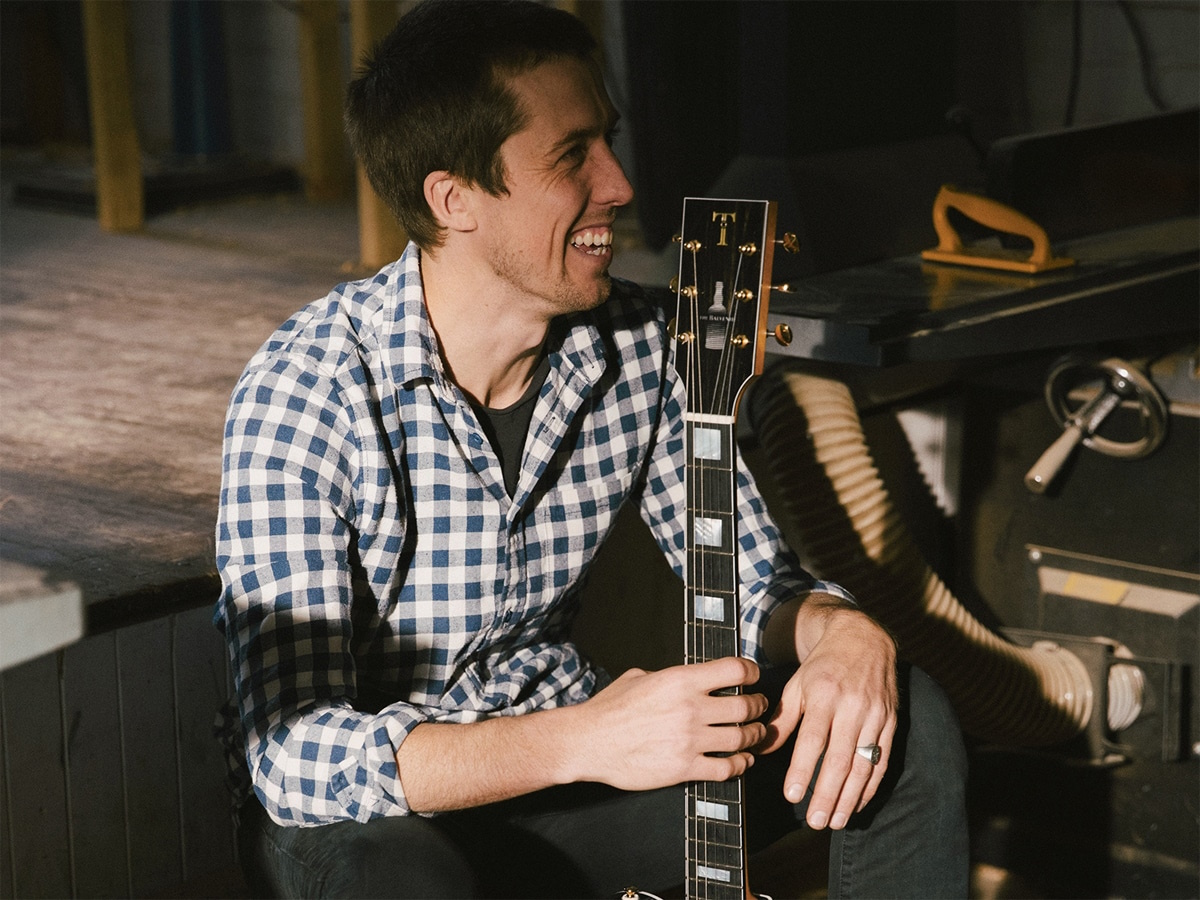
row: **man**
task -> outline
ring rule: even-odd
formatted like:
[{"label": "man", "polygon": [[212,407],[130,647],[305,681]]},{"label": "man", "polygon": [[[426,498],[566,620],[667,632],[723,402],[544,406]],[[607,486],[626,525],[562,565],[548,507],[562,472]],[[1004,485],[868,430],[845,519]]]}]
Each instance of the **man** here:
[{"label": "man", "polygon": [[[683,881],[681,783],[748,775],[748,789],[769,781],[764,819],[835,828],[832,894],[966,895],[961,743],[943,699],[920,673],[904,674],[906,702],[899,704],[894,644],[838,587],[808,577],[773,527],[747,474],[738,476],[744,656],[609,679],[577,651],[567,635],[585,570],[623,503],[635,503],[677,571],[683,567],[682,399],[661,314],[631,285],[609,279],[614,215],[633,193],[609,145],[617,118],[591,57],[593,42],[575,18],[538,4],[432,0],[404,16],[349,89],[347,119],[352,142],[375,186],[414,240],[401,258],[371,279],[341,286],[288,321],[250,362],[234,393],[227,424],[217,556],[224,587],[216,618],[231,648],[238,718],[227,736],[245,782],[240,845],[255,890],[299,896],[610,896],[630,884],[653,892]],[[775,711],[754,687],[761,676],[783,683]],[[855,748],[879,746],[877,764]],[[764,824],[757,845],[775,836]]]}]

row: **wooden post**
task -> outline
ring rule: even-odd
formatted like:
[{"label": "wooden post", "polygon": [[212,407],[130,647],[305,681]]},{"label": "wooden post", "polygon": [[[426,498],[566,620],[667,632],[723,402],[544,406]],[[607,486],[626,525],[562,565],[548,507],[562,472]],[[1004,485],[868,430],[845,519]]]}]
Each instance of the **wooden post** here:
[{"label": "wooden post", "polygon": [[305,193],[309,200],[331,200],[343,198],[348,195],[350,166],[346,155],[342,126],[342,80],[340,60],[339,0],[299,0],[299,55],[305,147]]},{"label": "wooden post", "polygon": [[144,219],[144,204],[139,142],[133,112],[128,45],[127,41],[128,15],[125,0],[83,0],[82,5],[98,216],[101,228],[110,231],[135,231],[142,227]]},{"label": "wooden post", "polygon": [[[403,229],[370,185],[362,166],[359,162],[356,166],[357,174],[358,215],[360,235],[360,262],[365,268],[376,269],[398,258],[402,253],[408,239]],[[350,0],[350,39],[353,69],[357,69],[362,58],[396,23],[398,16],[398,4],[371,0]]]}]

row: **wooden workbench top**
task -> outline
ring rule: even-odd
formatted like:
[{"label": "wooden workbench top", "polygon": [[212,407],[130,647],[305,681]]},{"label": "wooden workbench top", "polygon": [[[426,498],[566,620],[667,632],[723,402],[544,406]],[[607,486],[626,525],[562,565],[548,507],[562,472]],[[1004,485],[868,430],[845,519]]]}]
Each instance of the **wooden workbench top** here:
[{"label": "wooden workbench top", "polygon": [[89,632],[214,600],[218,589],[213,556],[223,418],[231,389],[247,360],[272,330],[293,312],[353,274],[348,262],[357,256],[354,206],[311,207],[296,197],[282,196],[189,210],[150,220],[142,234],[107,235],[89,218],[4,205],[0,253],[0,559],[34,567],[48,578],[78,585],[86,605]]}]

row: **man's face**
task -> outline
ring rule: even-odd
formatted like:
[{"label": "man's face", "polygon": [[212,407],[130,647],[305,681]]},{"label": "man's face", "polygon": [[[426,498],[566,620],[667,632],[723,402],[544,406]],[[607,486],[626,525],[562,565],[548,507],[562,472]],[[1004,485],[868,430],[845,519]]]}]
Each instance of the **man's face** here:
[{"label": "man's face", "polygon": [[553,60],[509,79],[508,83],[526,117],[526,126],[507,139],[500,149],[506,175],[507,195],[482,198],[482,233],[491,270],[510,284],[520,302],[532,301],[531,311],[547,318],[600,305],[607,298],[611,284],[608,273],[612,257],[612,226],[616,209],[632,200],[633,191],[609,145],[617,117],[594,67],[573,57]]}]

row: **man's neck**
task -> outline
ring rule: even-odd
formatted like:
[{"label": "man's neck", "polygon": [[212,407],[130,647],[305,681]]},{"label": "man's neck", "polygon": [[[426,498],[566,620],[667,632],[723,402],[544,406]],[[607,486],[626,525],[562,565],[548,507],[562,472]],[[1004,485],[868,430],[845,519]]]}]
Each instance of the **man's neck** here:
[{"label": "man's neck", "polygon": [[525,391],[541,357],[549,323],[523,315],[519,304],[506,303],[507,284],[484,278],[471,278],[467,267],[452,265],[448,259],[422,253],[422,276],[427,314],[438,339],[443,360],[453,381],[478,404],[495,409],[503,409],[518,401]]}]

